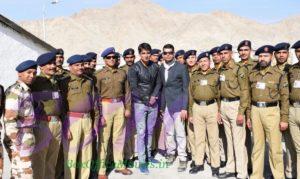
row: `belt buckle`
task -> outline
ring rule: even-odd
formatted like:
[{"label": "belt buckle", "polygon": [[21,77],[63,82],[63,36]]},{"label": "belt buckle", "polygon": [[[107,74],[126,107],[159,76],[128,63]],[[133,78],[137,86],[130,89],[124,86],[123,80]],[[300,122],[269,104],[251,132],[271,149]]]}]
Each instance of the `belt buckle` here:
[{"label": "belt buckle", "polygon": [[200,101],[199,104],[201,106],[206,106],[206,104],[207,106],[206,101]]},{"label": "belt buckle", "polygon": [[116,98],[113,98],[112,101],[112,103],[114,103],[118,102]]},{"label": "belt buckle", "polygon": [[294,102],[293,105],[295,108],[300,108],[300,102]]},{"label": "belt buckle", "polygon": [[266,102],[257,102],[259,108],[260,107],[267,107],[267,106]]},{"label": "belt buckle", "polygon": [[50,116],[50,118],[49,122],[57,122],[58,121],[58,117],[56,116]]}]

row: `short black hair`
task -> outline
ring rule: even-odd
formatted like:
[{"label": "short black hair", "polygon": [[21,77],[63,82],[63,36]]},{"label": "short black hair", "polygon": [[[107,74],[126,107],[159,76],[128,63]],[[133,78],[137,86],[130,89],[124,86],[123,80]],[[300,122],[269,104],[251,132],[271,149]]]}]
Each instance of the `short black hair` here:
[{"label": "short black hair", "polygon": [[145,43],[143,43],[138,46],[138,51],[140,54],[142,50],[145,50],[150,52],[152,49],[150,45],[151,44]]},{"label": "short black hair", "polygon": [[163,50],[166,49],[172,49],[173,53],[174,51],[174,46],[171,44],[167,44],[163,46]]}]

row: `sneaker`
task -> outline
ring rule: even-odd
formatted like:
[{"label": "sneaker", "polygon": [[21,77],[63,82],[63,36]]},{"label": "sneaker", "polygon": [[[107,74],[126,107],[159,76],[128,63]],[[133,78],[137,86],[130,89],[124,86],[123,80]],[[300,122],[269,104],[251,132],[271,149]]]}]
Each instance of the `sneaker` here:
[{"label": "sneaker", "polygon": [[150,174],[149,173],[149,171],[146,163],[141,163],[139,166],[139,168],[140,172],[146,175]]},{"label": "sneaker", "polygon": [[200,171],[204,171],[204,166],[202,165],[196,165],[188,172],[191,174],[196,174]]},{"label": "sneaker", "polygon": [[186,170],[187,166],[187,161],[179,161],[179,165],[177,170],[179,171],[177,172],[184,172]]},{"label": "sneaker", "polygon": [[148,159],[148,163],[157,164],[161,162],[157,160],[153,157],[149,157]]}]

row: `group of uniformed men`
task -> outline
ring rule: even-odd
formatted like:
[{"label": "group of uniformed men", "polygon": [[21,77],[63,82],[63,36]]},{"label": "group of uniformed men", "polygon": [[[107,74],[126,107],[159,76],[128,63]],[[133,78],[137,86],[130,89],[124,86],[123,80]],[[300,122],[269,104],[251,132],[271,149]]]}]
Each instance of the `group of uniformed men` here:
[{"label": "group of uniformed men", "polygon": [[[274,46],[264,45],[256,50],[257,61],[251,58],[252,49],[250,40],[244,40],[238,46],[240,61],[235,63],[231,44],[224,44],[196,56],[197,50],[179,50],[175,53],[173,45],[167,44],[161,50],[153,49],[146,43],[140,44],[138,48],[140,60],[135,63],[135,52],[132,48],[125,50],[122,56],[126,64],[119,68],[121,55],[112,47],[105,49],[101,55],[106,65],[100,70],[96,72],[97,54],[93,52],[82,55],[74,55],[68,58],[69,70],[63,69],[64,51],[60,49],[40,55],[36,61],[30,60],[24,61],[15,68],[19,79],[4,92],[1,86],[1,111],[4,136],[4,145],[7,150],[11,163],[11,178],[50,178],[107,178],[112,165],[107,161],[114,161],[115,172],[125,175],[131,175],[130,165],[138,157],[140,173],[149,174],[149,165],[161,163],[155,157],[155,152],[165,156],[167,165],[171,165],[178,155],[179,161],[178,172],[186,171],[188,160],[192,160],[189,173],[194,174],[204,170],[205,158],[210,166],[214,177],[225,178],[229,177],[259,179],[264,178],[265,143],[269,145],[269,163],[274,179],[293,178],[300,178],[300,40],[293,45],[298,62],[292,65],[288,63],[290,44],[280,43]],[[0,172],[2,175],[3,161],[3,151],[1,142],[0,155]],[[282,136],[286,146],[286,155],[283,157]],[[277,63],[271,65],[274,54]],[[211,67],[211,57],[215,66]],[[41,72],[37,76],[37,66]]]}]

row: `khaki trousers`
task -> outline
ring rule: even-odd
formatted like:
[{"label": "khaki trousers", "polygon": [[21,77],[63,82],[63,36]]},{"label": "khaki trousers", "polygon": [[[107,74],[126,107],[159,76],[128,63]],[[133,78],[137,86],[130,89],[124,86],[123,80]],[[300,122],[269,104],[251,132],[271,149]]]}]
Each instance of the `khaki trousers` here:
[{"label": "khaki trousers", "polygon": [[88,178],[90,174],[91,161],[92,157],[92,142],[93,138],[92,131],[92,120],[89,114],[85,114],[81,117],[76,117],[68,116],[66,120],[64,125],[68,126],[72,136],[72,140],[67,140],[65,137],[63,142],[65,162],[64,173],[64,178],[67,179],[84,178]]},{"label": "khaki trousers", "polygon": [[[100,141],[99,159],[100,163],[100,169],[98,173],[100,175],[105,175],[107,167],[106,162],[108,151],[112,151],[113,149],[113,156],[115,164],[115,168],[118,169],[123,169],[126,167],[123,163],[123,152],[125,140],[126,120],[125,122],[124,111],[125,111],[123,102],[114,103],[102,102],[102,111],[105,122],[105,124],[101,127],[100,132],[100,137],[99,141]],[[112,149],[109,145],[109,141],[111,137],[112,139]]]},{"label": "khaki trousers", "polygon": [[283,154],[281,142],[282,134],[279,128],[280,118],[280,110],[278,106],[276,107],[259,108],[255,106],[252,106],[251,111],[252,128],[254,144],[252,152],[252,165],[253,172],[250,178],[253,179],[263,179],[264,165],[265,145],[266,139],[269,143],[269,161],[271,170],[273,175],[275,179],[284,179]]},{"label": "khaki trousers", "polygon": [[211,166],[214,168],[219,168],[220,166],[220,158],[219,141],[219,137],[218,139],[219,132],[217,120],[218,108],[217,103],[212,104],[207,106],[201,106],[195,103],[192,108],[193,112],[193,122],[195,137],[195,161],[196,165],[203,165],[205,150],[206,152],[206,136],[208,140],[208,145],[210,153]]},{"label": "khaki trousers", "polygon": [[300,179],[300,107],[298,107],[296,108],[291,106],[289,110],[289,125],[290,131],[293,141],[293,143],[295,147],[297,162],[297,179]]},{"label": "khaki trousers", "polygon": [[38,127],[34,128],[34,134],[36,138],[36,143],[35,150],[32,157],[33,162],[32,164],[34,176],[34,178],[39,179],[41,178],[46,179],[55,179],[55,170],[58,157],[59,150],[60,148],[62,133],[62,125],[60,120],[56,117],[52,117],[52,121],[39,121]]},{"label": "khaki trousers", "polygon": [[224,127],[227,141],[227,155],[226,172],[234,173],[237,172],[237,177],[242,178],[246,178],[248,175],[247,165],[248,161],[247,150],[246,151],[245,140],[246,136],[245,125],[246,121],[244,121],[243,125],[237,125],[236,120],[238,113],[239,103],[241,102],[237,101],[231,102],[226,102],[222,101],[221,104],[221,116],[223,120]]}]

